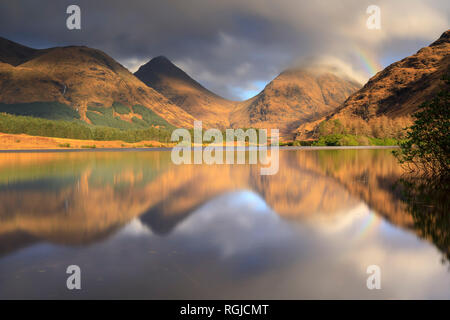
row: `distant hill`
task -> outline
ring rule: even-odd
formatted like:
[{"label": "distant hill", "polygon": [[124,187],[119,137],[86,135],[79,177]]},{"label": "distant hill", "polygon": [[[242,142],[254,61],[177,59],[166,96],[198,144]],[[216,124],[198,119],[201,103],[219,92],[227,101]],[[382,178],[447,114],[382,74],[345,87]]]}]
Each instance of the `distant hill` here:
[{"label": "distant hill", "polygon": [[[155,125],[159,126],[167,124],[180,127],[192,127],[194,118],[156,91],[144,84],[125,68],[102,51],[82,46],[59,47],[40,50],[29,48],[0,37],[0,112],[46,117],[51,119],[68,118],[78,118],[89,123],[121,128],[142,128]],[[60,112],[64,116],[54,116]]]},{"label": "distant hill", "polygon": [[14,42],[4,38],[0,37],[0,62],[16,66],[27,61],[40,54],[45,52],[47,50],[40,50],[27,47]]},{"label": "distant hill", "polygon": [[293,68],[283,72],[273,80],[256,96],[239,104],[230,118],[232,126],[267,128],[279,128],[281,133],[288,135],[302,123],[313,121],[323,116],[338,107],[347,97],[360,88],[359,84],[349,79],[345,79],[330,72],[324,72],[320,70],[300,68]]},{"label": "distant hill", "polygon": [[203,121],[207,127],[230,128],[247,128],[251,127],[262,128],[280,128],[282,135],[288,135],[302,123],[319,118],[328,112],[338,107],[348,96],[359,88],[359,84],[332,74],[312,69],[294,69],[286,70],[265,87],[263,91],[256,96],[246,101],[238,102],[227,100],[209,91],[166,58],[161,56],[153,59],[142,67],[134,74],[142,81],[165,96],[172,102],[189,113],[194,117]]},{"label": "distant hill", "polygon": [[209,127],[230,128],[230,123],[228,117],[235,104],[234,102],[225,99],[208,90],[165,57],[161,56],[154,58],[144,65],[139,68],[135,75],[140,80],[166,97],[174,104],[178,106],[194,117],[203,121],[205,126]]},{"label": "distant hill", "polygon": [[440,38],[427,47],[422,48],[415,54],[392,64],[372,77],[362,88],[353,94],[338,108],[326,116],[314,122],[301,125],[298,129],[299,137],[313,137],[317,132],[318,125],[323,121],[333,119],[338,119],[345,123],[350,124],[359,121],[370,122],[382,117],[393,120],[412,115],[422,103],[428,100],[439,91],[443,84],[441,80],[443,75],[450,73],[450,30],[446,30]]}]

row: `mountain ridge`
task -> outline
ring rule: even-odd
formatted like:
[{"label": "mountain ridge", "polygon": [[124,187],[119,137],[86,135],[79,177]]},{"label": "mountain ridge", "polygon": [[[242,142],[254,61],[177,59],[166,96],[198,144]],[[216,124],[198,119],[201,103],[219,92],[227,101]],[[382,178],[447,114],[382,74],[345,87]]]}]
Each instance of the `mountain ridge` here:
[{"label": "mountain ridge", "polygon": [[367,122],[382,117],[386,117],[393,120],[411,116],[419,107],[423,103],[429,100],[440,90],[443,83],[441,80],[444,75],[450,73],[450,30],[447,30],[435,41],[428,46],[420,49],[414,54],[393,63],[372,77],[361,89],[354,93],[340,106],[336,110],[314,122],[302,124],[297,129],[298,138],[312,138],[317,137],[319,123],[329,120],[338,119],[348,123],[359,121]]},{"label": "mountain ridge", "polygon": [[[232,114],[232,124],[245,127],[274,128],[279,128],[282,134],[288,136],[300,123],[313,120],[323,115],[337,106],[341,103],[353,92],[360,88],[358,83],[344,79],[332,73],[324,72],[317,72],[311,69],[301,68],[292,68],[283,71],[264,88],[259,94],[252,98],[241,103],[236,111]],[[280,123],[278,119],[283,119],[283,123]],[[246,114],[246,118],[241,116]]]},{"label": "mountain ridge", "polygon": [[207,89],[164,56],[158,56],[143,65],[134,73],[137,78],[169,99],[173,103],[195,117],[203,121],[207,127],[218,127],[224,129],[229,127],[228,115],[231,109],[234,108],[235,102],[226,99],[218,95]]},{"label": "mountain ridge", "polygon": [[[92,122],[87,116],[89,106],[100,106],[108,109],[116,102],[125,105],[129,110],[128,115],[114,112],[113,116],[119,121],[132,123],[131,117],[139,118],[143,117],[133,112],[132,107],[136,105],[142,105],[151,110],[175,126],[192,127],[194,118],[178,107],[172,104],[163,96],[143,83],[119,63],[102,51],[82,46],[55,47],[41,50],[37,49],[28,50],[22,45],[9,41],[1,40],[0,48],[9,48],[6,53],[0,51],[0,86],[2,90],[0,94],[0,103],[11,104],[54,101],[68,106],[79,112],[81,119],[88,123]],[[30,54],[19,61],[10,58],[10,53],[24,50]],[[10,64],[5,61],[11,62],[17,65]]]},{"label": "mountain ridge", "polygon": [[31,48],[17,43],[7,39],[0,36],[0,62],[1,62],[15,66],[25,62],[33,57],[40,52],[45,51],[42,50]]},{"label": "mountain ridge", "polygon": [[[313,68],[292,68],[284,70],[277,77],[267,84],[263,90],[253,97],[244,101],[233,101],[222,98],[208,90],[171,62],[166,57],[158,56],[139,68],[135,75],[148,85],[167,97],[173,103],[177,105],[198,119],[204,121],[207,127],[231,128],[279,128],[282,135],[288,138],[301,122],[316,119],[337,106],[361,86],[357,83],[339,76],[331,72],[327,73]],[[314,90],[311,91],[311,83],[315,83]]]}]

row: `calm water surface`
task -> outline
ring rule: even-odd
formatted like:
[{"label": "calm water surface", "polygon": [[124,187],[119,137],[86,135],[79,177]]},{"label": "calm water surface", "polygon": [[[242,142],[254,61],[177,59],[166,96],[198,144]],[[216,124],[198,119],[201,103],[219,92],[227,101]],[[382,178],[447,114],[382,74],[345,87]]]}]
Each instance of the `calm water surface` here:
[{"label": "calm water surface", "polygon": [[[198,298],[249,299],[354,298],[450,298],[449,241],[449,225],[433,217],[433,207],[424,221],[420,208],[410,201],[399,181],[403,174],[389,150],[335,150],[331,151],[281,150],[280,155],[280,170],[275,176],[261,176],[257,165],[172,165],[169,151],[0,154],[0,298],[167,298],[171,299]],[[70,292],[66,287],[66,268],[74,263],[82,269],[82,290]],[[381,290],[368,290],[366,268],[374,264],[381,268]]]}]

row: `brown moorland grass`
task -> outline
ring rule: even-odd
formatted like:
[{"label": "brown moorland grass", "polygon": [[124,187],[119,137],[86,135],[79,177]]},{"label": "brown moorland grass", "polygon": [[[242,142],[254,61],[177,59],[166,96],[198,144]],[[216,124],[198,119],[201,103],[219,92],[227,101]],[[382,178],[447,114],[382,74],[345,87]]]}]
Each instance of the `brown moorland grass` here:
[{"label": "brown moorland grass", "polygon": [[155,147],[167,147],[172,146],[172,144],[168,144],[155,141],[142,141],[134,143],[129,143],[121,141],[108,141],[86,140],[71,139],[36,136],[32,136],[24,134],[10,134],[0,133],[0,150],[8,150],[47,149],[86,149],[88,145],[91,148],[132,148]]}]

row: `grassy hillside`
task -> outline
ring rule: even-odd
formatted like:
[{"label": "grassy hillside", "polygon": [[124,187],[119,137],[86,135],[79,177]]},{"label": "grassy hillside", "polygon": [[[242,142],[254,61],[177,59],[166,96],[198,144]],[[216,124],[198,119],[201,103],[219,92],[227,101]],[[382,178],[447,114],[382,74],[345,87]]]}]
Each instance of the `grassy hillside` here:
[{"label": "grassy hillside", "polygon": [[[175,128],[165,120],[151,110],[141,105],[134,105],[131,111],[126,105],[115,102],[112,107],[94,106],[88,106],[86,114],[87,118],[95,125],[116,128],[124,130],[135,129],[145,129],[152,126],[161,127],[168,129],[172,129]],[[128,116],[132,122],[123,120],[120,116]]]},{"label": "grassy hillside", "polygon": [[317,127],[317,131],[318,140],[313,143],[313,145],[320,146],[362,146],[373,145],[377,146],[386,145],[398,145],[406,136],[406,129],[411,123],[410,117],[400,117],[395,119],[391,119],[385,116],[381,116],[367,121],[355,118],[349,121],[348,119],[334,119],[321,122]]},{"label": "grassy hillside", "polygon": [[376,138],[356,135],[346,134],[333,134],[329,135],[323,136],[311,145],[318,146],[390,146],[399,145],[400,140],[393,138]]},{"label": "grassy hillside", "polygon": [[[33,105],[32,114],[27,113],[29,108],[22,106],[19,111],[14,110],[18,103],[32,101],[51,101],[55,104],[45,103],[44,112],[40,112],[38,117],[49,118],[59,120],[72,120],[72,112],[76,111],[82,121],[89,121],[86,116],[87,107],[94,103],[107,107],[112,106],[115,115],[130,123],[132,119],[125,116],[131,112],[131,107],[138,104],[149,108],[175,126],[191,128],[194,118],[182,109],[174,105],[165,97],[143,83],[119,63],[102,51],[82,46],[57,47],[41,50],[26,48],[16,43],[0,38],[0,103],[10,104],[0,111],[21,115],[36,116],[34,109],[41,109],[42,105],[38,107]],[[67,105],[63,108],[70,113],[61,117],[54,118],[46,109],[54,106],[62,106]]]},{"label": "grassy hillside", "polygon": [[30,116],[54,120],[69,120],[80,119],[79,113],[68,105],[57,102],[34,102],[30,103],[26,103],[8,104],[0,103],[0,113],[7,113],[15,115]]},{"label": "grassy hillside", "polygon": [[[159,127],[167,129],[173,129],[174,127],[161,117],[151,110],[141,105],[136,105],[131,108],[115,101],[109,108],[98,104],[88,105],[86,113],[87,117],[94,126],[98,126],[114,128],[124,130],[130,130],[147,129],[151,127]],[[57,102],[34,102],[30,103],[8,104],[0,103],[0,112],[17,116],[22,116],[52,120],[76,121],[81,123],[79,113],[73,108],[65,104]],[[80,128],[85,128],[87,124]],[[24,123],[31,120],[27,119]],[[77,123],[78,126],[83,124]],[[77,127],[74,125],[69,127]],[[83,131],[77,129],[78,132]]]},{"label": "grassy hillside", "polygon": [[[151,110],[141,105],[134,105],[132,109],[133,109],[133,112],[142,116],[142,120],[147,126],[150,125],[161,126],[170,129],[176,128],[170,124],[164,119]],[[141,120],[135,117],[134,116],[133,121],[136,122],[136,119]]]}]

